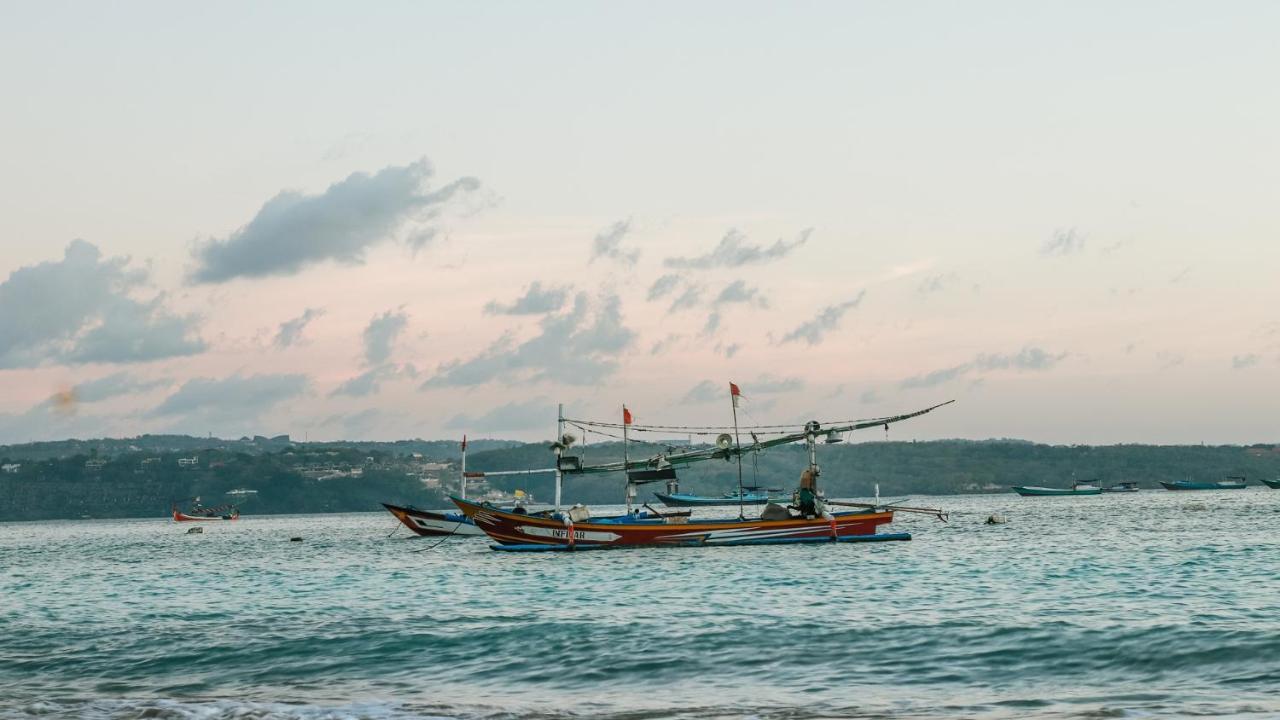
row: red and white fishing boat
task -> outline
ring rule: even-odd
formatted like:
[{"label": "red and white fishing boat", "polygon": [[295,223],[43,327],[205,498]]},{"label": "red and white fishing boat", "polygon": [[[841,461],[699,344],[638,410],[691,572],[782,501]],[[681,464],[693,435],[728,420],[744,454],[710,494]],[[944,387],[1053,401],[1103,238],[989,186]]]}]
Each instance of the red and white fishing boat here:
[{"label": "red and white fishing boat", "polygon": [[[734,434],[720,433],[712,446],[665,453],[644,460],[630,461],[628,454],[628,431],[670,432],[670,426],[632,427],[632,413],[624,406],[621,424],[566,420],[561,406],[559,439],[550,447],[556,455],[556,509],[535,513],[506,510],[456,497],[451,499],[471,522],[495,541],[494,550],[520,551],[577,550],[643,546],[693,546],[910,540],[909,533],[877,533],[877,528],[892,521],[895,511],[928,513],[945,520],[945,514],[938,510],[871,503],[845,503],[824,501],[816,490],[820,471],[816,456],[817,437],[825,436],[828,442],[839,442],[844,432],[890,424],[922,415],[950,402],[903,415],[836,423],[826,427],[814,420],[798,431],[778,430],[776,425],[748,429],[754,441],[749,447],[739,443],[736,410],[740,392],[736,384],[729,383],[734,409]],[[634,485],[663,480],[674,486],[676,467],[711,459],[738,460],[740,486],[742,454],[802,441],[807,445],[809,459],[802,499],[789,509],[770,503],[758,517],[748,518],[740,505],[738,518],[694,520],[686,516],[651,516],[633,511]],[[562,512],[560,508],[562,477],[566,473],[581,474],[627,472],[627,515],[592,519],[588,509],[579,505]],[[564,454],[577,438],[564,432],[565,423],[584,429],[588,427],[622,429],[623,461],[584,467],[580,458]],[[852,511],[832,512],[827,506],[855,507]],[[761,440],[755,430],[777,436]]]},{"label": "red and white fishing boat", "polygon": [[585,549],[628,546],[702,546],[815,542],[908,540],[908,534],[876,534],[877,527],[893,520],[893,510],[834,513],[810,518],[798,517],[784,520],[728,519],[693,520],[686,516],[643,519],[625,516],[592,520],[577,507],[566,513],[523,515],[455,498],[455,503],[479,528],[499,543],[498,550]]}]

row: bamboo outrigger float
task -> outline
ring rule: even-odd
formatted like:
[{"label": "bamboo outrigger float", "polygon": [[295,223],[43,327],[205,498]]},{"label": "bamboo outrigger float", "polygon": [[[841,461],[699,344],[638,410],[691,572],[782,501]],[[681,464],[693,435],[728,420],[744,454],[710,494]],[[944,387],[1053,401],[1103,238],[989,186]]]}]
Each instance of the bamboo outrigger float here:
[{"label": "bamboo outrigger float", "polygon": [[[797,516],[776,505],[767,505],[760,518],[747,518],[741,504],[738,518],[694,520],[685,515],[666,516],[635,512],[632,507],[636,484],[674,479],[674,468],[713,459],[738,460],[740,489],[742,454],[800,441],[807,443],[809,464],[806,472],[814,493],[820,472],[816,456],[817,438],[825,434],[830,439],[848,431],[887,425],[923,415],[952,401],[902,415],[840,423],[825,427],[813,420],[797,432],[781,432],[777,437],[761,440],[753,434],[754,444],[743,447],[737,437],[736,409],[739,392],[736,385],[730,384],[735,413],[735,435],[721,434],[714,446],[661,454],[641,460],[631,460],[627,448],[628,428],[631,424],[631,413],[623,407],[623,461],[586,466],[579,457],[564,454],[576,439],[564,432],[563,405],[559,406],[558,440],[550,446],[555,455],[555,510],[533,514],[504,510],[456,497],[452,499],[466,517],[495,541],[494,550],[517,551],[560,551],[642,546],[700,546],[825,542],[857,542],[910,540],[908,533],[877,534],[877,528],[892,521],[895,511],[926,513],[945,520],[945,514],[933,509],[857,503],[827,503],[819,501]],[[563,475],[627,472],[627,515],[592,519],[589,510],[581,505],[561,510]],[[825,504],[849,506],[856,509],[840,512],[827,511]],[[599,426],[617,427],[611,424],[593,423]]]}]

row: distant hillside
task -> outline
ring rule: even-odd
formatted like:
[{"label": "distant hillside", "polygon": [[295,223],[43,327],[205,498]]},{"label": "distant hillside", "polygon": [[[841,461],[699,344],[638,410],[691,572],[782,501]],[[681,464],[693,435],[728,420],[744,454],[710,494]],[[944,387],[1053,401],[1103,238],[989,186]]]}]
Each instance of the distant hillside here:
[{"label": "distant hillside", "polygon": [[[182,436],[145,436],[121,440],[65,441],[0,448],[0,520],[163,516],[172,501],[200,496],[206,504],[240,501],[246,514],[373,511],[384,501],[429,507],[447,504],[446,494],[456,491],[458,443],[416,440],[387,443],[295,443],[286,438],[248,438],[232,441]],[[878,482],[883,497],[1004,491],[1014,484],[1068,485],[1073,479],[1098,479],[1104,482],[1136,481],[1152,489],[1160,479],[1214,479],[1229,475],[1280,477],[1280,446],[1049,446],[1014,440],[950,441],[821,445],[819,449],[822,488],[831,496],[869,496]],[[481,439],[471,443],[467,469],[488,471],[550,467],[554,457],[544,444]],[[792,490],[806,461],[803,446],[778,447],[743,461],[743,483]],[[717,495],[737,485],[737,463],[711,461],[680,470],[681,490]],[[620,503],[625,480],[619,475],[565,477],[565,502]],[[490,478],[489,485],[500,490],[525,489],[543,503],[553,499],[553,478],[547,474]],[[621,459],[620,443],[573,448],[588,464]],[[632,443],[632,458],[658,453],[662,447]],[[655,485],[641,488],[641,499],[651,501]]]},{"label": "distant hillside", "polygon": [[[1068,485],[1074,479],[1098,479],[1104,482],[1136,481],[1155,489],[1159,480],[1194,478],[1218,479],[1225,475],[1242,475],[1251,478],[1280,476],[1280,446],[1153,446],[1149,445],[1053,446],[1014,440],[982,441],[955,440],[924,442],[878,442],[819,446],[822,488],[831,496],[870,496],[878,483],[883,496],[914,494],[949,494],[1004,491],[1016,484]],[[806,462],[803,445],[788,445],[743,458],[744,484],[793,489]],[[710,461],[679,470],[681,490],[716,495],[737,486],[737,463]],[[472,455],[468,468],[494,470],[550,466],[553,457],[544,445],[534,444]],[[565,485],[565,498],[585,502],[619,502],[625,480],[618,476],[568,476]],[[493,478],[492,485],[505,489],[523,487],[539,498],[549,498],[554,484],[550,475],[531,478]],[[574,448],[589,464],[621,459],[620,443]],[[657,446],[644,449],[633,442],[631,457],[661,451]],[[642,497],[652,498],[651,491],[660,487],[641,488]]]},{"label": "distant hillside", "polygon": [[[183,436],[146,436],[119,440],[64,441],[0,447],[0,520],[19,520],[164,516],[174,501],[182,503],[197,496],[208,506],[232,502],[242,504],[245,514],[268,514],[378,510],[382,501],[431,507],[447,503],[441,484],[456,482],[459,445],[453,441],[421,441],[333,443],[291,443],[287,437],[247,438],[233,441]],[[471,448],[512,448],[521,444],[509,441],[476,440]]]},{"label": "distant hillside", "polygon": [[[10,461],[58,459],[93,454],[110,457],[131,453],[173,453],[206,450],[219,450],[257,455],[295,448],[318,449],[345,448],[403,454],[417,453],[436,458],[455,458],[460,454],[459,442],[455,440],[401,440],[388,442],[370,441],[299,442],[286,435],[271,437],[258,436],[227,439],[178,435],[142,435],[132,438],[74,439],[7,445],[0,445],[0,458]],[[469,451],[480,451],[513,447],[523,443],[504,440],[476,439],[469,442]]]}]

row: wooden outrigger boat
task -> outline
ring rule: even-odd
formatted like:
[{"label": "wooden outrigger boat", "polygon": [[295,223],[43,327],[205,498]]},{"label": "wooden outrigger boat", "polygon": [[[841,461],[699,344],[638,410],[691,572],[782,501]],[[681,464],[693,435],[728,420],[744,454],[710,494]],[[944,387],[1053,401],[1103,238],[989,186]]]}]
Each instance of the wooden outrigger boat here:
[{"label": "wooden outrigger boat", "polygon": [[1229,476],[1222,480],[1216,481],[1194,481],[1190,480],[1176,481],[1160,481],[1161,485],[1168,490],[1173,491],[1240,489],[1246,488],[1246,478],[1239,476]]},{"label": "wooden outrigger boat", "polygon": [[447,512],[422,510],[409,506],[399,506],[384,502],[382,505],[403,524],[416,534],[423,536],[445,536],[449,535],[470,536],[484,536],[484,532],[475,526],[473,522],[464,514],[454,511]]},{"label": "wooden outrigger boat", "polygon": [[1274,489],[1280,489],[1280,478],[1272,480],[1266,479],[1259,479],[1263,484],[1269,488]]},{"label": "wooden outrigger boat", "polygon": [[[449,510],[425,510],[383,502],[382,506],[414,533],[421,536],[485,536],[485,532],[477,527],[470,517],[461,512]],[[543,469],[485,472],[470,472],[466,471],[467,443],[465,435],[461,444],[461,462],[459,484],[460,499],[465,500],[468,480],[492,476],[527,475],[554,472],[554,469]],[[487,509],[501,509],[524,515],[530,514],[519,498],[512,507],[498,506],[488,502],[472,503]],[[658,517],[689,516],[690,512],[665,514],[639,512],[632,515],[640,520]]]},{"label": "wooden outrigger boat", "polygon": [[[477,528],[467,515],[451,510],[425,510],[383,502],[383,506],[406,527],[420,536],[484,536],[484,532]],[[460,445],[461,455],[459,482],[459,493],[461,498],[467,498],[467,480],[486,477],[490,475],[524,475],[553,472],[553,469],[545,469],[495,472],[489,473],[467,471],[467,439],[464,434]]]},{"label": "wooden outrigger boat", "polygon": [[195,504],[189,509],[185,511],[180,510],[176,502],[172,504],[171,509],[172,519],[176,522],[230,521],[239,520],[240,514],[238,507],[230,504],[213,507],[204,507],[199,504],[199,497],[191,499]]},{"label": "wooden outrigger boat", "polygon": [[1027,497],[1052,496],[1072,496],[1099,495],[1104,491],[1095,481],[1073,483],[1071,488],[1058,488],[1035,486],[1013,486],[1012,490],[1022,496]]},{"label": "wooden outrigger boat", "polygon": [[[800,432],[788,432],[744,447],[724,432],[714,446],[666,453],[634,462],[627,457],[627,432],[631,422],[630,412],[623,407],[623,461],[584,467],[579,457],[564,455],[576,438],[564,433],[563,405],[560,410],[559,438],[551,447],[557,458],[555,473],[555,510],[533,515],[489,507],[457,497],[451,499],[476,526],[496,541],[492,549],[510,551],[559,551],[649,546],[670,547],[829,542],[856,542],[910,540],[909,533],[877,534],[877,528],[892,521],[895,511],[921,512],[946,518],[940,510],[858,503],[816,503],[813,513],[796,516],[777,505],[767,505],[760,518],[747,518],[740,505],[739,518],[698,520],[680,516],[645,517],[631,511],[636,484],[666,479],[673,482],[675,467],[713,459],[738,460],[740,474],[742,454],[804,440],[809,450],[808,476],[812,481],[814,494],[820,470],[816,458],[816,438],[825,434],[828,440],[848,431],[891,424],[927,413],[952,401],[903,415],[842,423],[827,428],[812,420]],[[608,473],[627,472],[627,514],[619,517],[593,519],[586,507],[576,506],[563,512],[560,508],[563,475]],[[832,512],[825,509],[826,504],[857,508],[850,511]],[[736,428],[737,386],[731,384]]]},{"label": "wooden outrigger boat", "polygon": [[685,516],[646,519],[625,516],[592,520],[587,514],[579,514],[575,523],[573,511],[549,516],[529,516],[487,507],[455,498],[460,509],[497,543],[495,550],[577,550],[629,546],[707,546],[840,541],[844,542],[910,540],[908,533],[876,534],[877,527],[893,521],[892,509],[879,512],[867,510],[830,514],[826,517],[794,518],[785,520],[737,519],[693,520]]}]

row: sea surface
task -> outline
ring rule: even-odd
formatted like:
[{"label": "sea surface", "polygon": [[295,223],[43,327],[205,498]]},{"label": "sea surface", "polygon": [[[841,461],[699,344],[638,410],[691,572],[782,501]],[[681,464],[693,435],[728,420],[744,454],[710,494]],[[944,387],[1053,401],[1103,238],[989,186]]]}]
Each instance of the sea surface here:
[{"label": "sea surface", "polygon": [[[482,539],[413,538],[386,513],[257,517],[206,526],[201,536],[165,519],[0,523],[0,718],[560,718],[945,718],[1280,717],[1280,491],[1253,488],[1243,491],[1165,492],[1071,498],[1020,498],[1012,494],[911,499],[951,510],[950,524],[903,514],[889,529],[914,533],[912,542],[522,554],[493,553]],[[1007,524],[983,524],[994,512],[1008,517]]]}]

